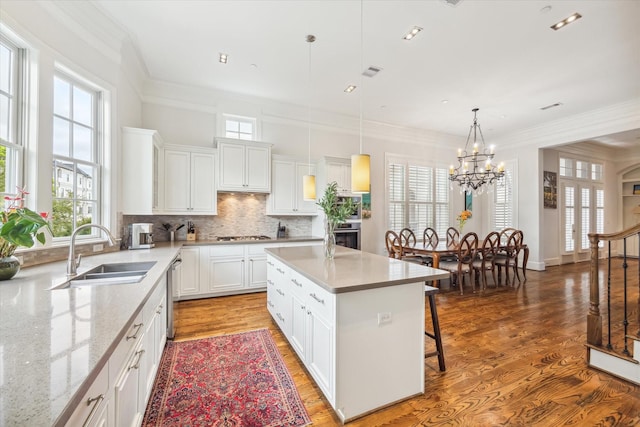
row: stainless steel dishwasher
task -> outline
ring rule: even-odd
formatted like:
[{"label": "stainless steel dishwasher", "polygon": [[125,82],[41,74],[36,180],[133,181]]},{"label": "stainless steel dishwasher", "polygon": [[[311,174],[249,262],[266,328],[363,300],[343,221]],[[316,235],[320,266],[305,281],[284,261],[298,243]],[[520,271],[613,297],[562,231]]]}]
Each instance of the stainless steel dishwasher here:
[{"label": "stainless steel dishwasher", "polygon": [[167,339],[174,339],[175,335],[174,312],[175,297],[173,296],[178,292],[174,292],[174,288],[176,291],[180,288],[181,274],[181,265],[182,261],[180,252],[172,262],[170,267],[167,272],[167,295],[166,299],[167,303]]}]

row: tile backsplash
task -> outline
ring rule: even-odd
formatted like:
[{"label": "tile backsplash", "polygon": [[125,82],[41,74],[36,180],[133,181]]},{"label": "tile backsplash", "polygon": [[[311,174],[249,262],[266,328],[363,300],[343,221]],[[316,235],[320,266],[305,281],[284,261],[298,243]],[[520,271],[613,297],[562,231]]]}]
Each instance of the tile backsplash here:
[{"label": "tile backsplash", "polygon": [[276,237],[278,223],[286,226],[286,237],[311,236],[311,217],[277,216],[266,216],[266,194],[241,194],[219,193],[217,203],[218,215],[214,216],[195,215],[191,216],[169,215],[124,215],[122,219],[123,229],[120,234],[125,237],[128,235],[127,226],[131,223],[154,223],[153,233],[154,241],[160,242],[169,240],[169,232],[165,231],[163,224],[168,223],[174,228],[181,224],[185,224],[185,226],[176,233],[176,240],[186,240],[186,225],[187,221],[193,222],[196,230],[198,240],[214,239],[219,236],[256,235],[266,235],[272,238]]}]

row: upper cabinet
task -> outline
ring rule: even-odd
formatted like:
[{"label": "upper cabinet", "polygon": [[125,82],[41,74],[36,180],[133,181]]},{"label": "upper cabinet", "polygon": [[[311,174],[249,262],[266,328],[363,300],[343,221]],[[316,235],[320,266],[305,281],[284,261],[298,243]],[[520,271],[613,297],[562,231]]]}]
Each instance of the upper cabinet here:
[{"label": "upper cabinet", "polygon": [[272,162],[272,191],[267,200],[267,215],[317,215],[317,210],[315,201],[305,201],[303,198],[303,176],[308,175],[310,171],[315,176],[315,165],[310,165],[305,162],[300,162],[293,160],[277,159]]},{"label": "upper cabinet", "polygon": [[122,213],[128,215],[147,215],[157,213],[162,210],[162,191],[161,187],[162,177],[162,172],[160,167],[162,163],[162,152],[163,142],[157,131],[137,128],[123,127],[122,132],[122,190]]},{"label": "upper cabinet", "polygon": [[164,214],[182,214],[215,215],[217,211],[217,194],[215,184],[216,177],[215,172],[216,164],[213,150],[196,147],[178,146],[166,146],[164,153]]},{"label": "upper cabinet", "polygon": [[250,192],[269,193],[271,189],[271,145],[257,142],[237,140],[226,138],[216,138],[217,143],[219,160],[219,175],[218,190],[229,192]]},{"label": "upper cabinet", "polygon": [[332,158],[327,157],[324,159],[326,170],[326,183],[336,182],[337,184],[338,193],[344,195],[351,194],[351,166],[350,159]]}]

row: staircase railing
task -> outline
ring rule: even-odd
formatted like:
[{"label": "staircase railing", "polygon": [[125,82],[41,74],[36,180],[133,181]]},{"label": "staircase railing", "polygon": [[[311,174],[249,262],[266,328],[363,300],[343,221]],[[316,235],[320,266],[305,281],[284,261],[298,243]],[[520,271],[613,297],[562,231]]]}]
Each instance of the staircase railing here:
[{"label": "staircase railing", "polygon": [[[623,311],[624,345],[623,354],[629,357],[628,343],[628,335],[629,319],[627,306],[628,297],[631,292],[628,286],[628,267],[627,238],[638,235],[638,251],[640,255],[640,223],[618,233],[605,234],[589,233],[590,245],[590,305],[587,317],[587,343],[596,346],[602,346],[603,330],[603,321],[600,309],[599,256],[600,242],[608,241],[608,247],[606,259],[607,265],[607,341],[606,348],[612,350],[611,337],[611,266],[612,252],[611,248],[612,242],[621,241],[622,245],[623,291]],[[638,266],[638,285],[639,289],[637,316],[637,322],[639,329],[636,334],[640,337],[640,260]],[[620,255],[620,249],[617,254]]]}]

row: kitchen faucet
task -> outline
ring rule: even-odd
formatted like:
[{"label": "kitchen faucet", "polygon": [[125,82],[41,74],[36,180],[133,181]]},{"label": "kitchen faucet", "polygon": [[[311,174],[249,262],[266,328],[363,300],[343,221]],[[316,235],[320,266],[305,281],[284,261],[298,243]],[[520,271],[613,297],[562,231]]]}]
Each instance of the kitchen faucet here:
[{"label": "kitchen faucet", "polygon": [[98,228],[104,231],[107,237],[109,246],[113,246],[115,243],[115,238],[107,228],[103,226],[98,224],[91,224],[85,224],[78,227],[74,230],[71,236],[69,249],[69,253],[67,263],[67,276],[72,276],[76,275],[78,266],[79,267],[82,255],[78,255],[77,260],[75,258],[75,238],[79,231],[92,227]]}]

